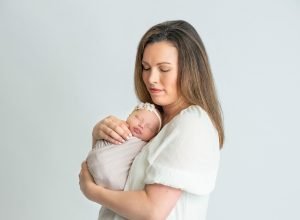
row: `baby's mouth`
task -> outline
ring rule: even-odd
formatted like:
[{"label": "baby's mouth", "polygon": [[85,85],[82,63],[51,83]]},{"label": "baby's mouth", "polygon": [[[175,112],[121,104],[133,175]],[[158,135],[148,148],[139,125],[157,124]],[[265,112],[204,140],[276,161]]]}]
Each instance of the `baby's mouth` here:
[{"label": "baby's mouth", "polygon": [[137,134],[141,134],[141,130],[137,128],[134,128],[133,131]]}]

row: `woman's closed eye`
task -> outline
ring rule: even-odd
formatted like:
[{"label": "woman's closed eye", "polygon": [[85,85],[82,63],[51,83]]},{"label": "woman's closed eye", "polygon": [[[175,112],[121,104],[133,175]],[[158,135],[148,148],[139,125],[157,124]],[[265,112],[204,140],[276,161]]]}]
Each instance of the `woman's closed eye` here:
[{"label": "woman's closed eye", "polygon": [[159,65],[159,70],[162,72],[167,72],[171,70],[171,66],[168,64],[163,64]]},{"label": "woman's closed eye", "polygon": [[161,73],[162,72],[166,72],[170,71],[170,68],[160,68]]},{"label": "woman's closed eye", "polygon": [[149,71],[151,68],[146,66],[142,66],[144,72],[145,71]]}]

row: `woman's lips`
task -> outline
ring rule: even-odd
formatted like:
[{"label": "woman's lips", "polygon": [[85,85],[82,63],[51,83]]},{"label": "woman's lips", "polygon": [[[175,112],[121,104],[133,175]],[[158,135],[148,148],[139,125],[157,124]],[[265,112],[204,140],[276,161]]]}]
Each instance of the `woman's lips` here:
[{"label": "woman's lips", "polygon": [[151,88],[149,89],[150,93],[158,93],[162,91],[162,90],[155,88]]}]

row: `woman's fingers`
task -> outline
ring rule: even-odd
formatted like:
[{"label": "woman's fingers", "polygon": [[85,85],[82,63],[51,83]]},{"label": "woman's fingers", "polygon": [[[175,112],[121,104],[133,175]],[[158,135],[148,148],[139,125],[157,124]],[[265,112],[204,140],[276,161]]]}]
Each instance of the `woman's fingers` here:
[{"label": "woman's fingers", "polygon": [[84,174],[86,170],[87,168],[88,170],[86,163],[86,161],[83,161],[81,164],[81,169],[79,173],[79,179],[81,180],[82,179]]},{"label": "woman's fingers", "polygon": [[96,125],[93,130],[93,135],[94,139],[103,139],[115,144],[121,144],[133,135],[131,133],[126,122],[117,118],[113,116],[109,116],[104,119],[98,123]]},{"label": "woman's fingers", "polygon": [[116,144],[120,144],[125,142],[128,138],[127,134],[118,126],[117,126],[112,129],[108,127],[104,128],[102,132],[104,133],[100,136],[104,137],[102,138],[112,143]]},{"label": "woman's fingers", "polygon": [[132,136],[127,124],[125,121],[118,121],[117,123],[113,124],[112,123],[112,128],[113,132],[110,132],[113,134],[110,136],[114,135],[114,132],[118,134],[117,135],[121,136],[124,140],[126,140]]},{"label": "woman's fingers", "polygon": [[79,176],[80,180],[87,181],[93,181],[93,178],[90,173],[88,169],[88,166],[86,161],[83,161],[81,165],[81,170],[79,174]]},{"label": "woman's fingers", "polygon": [[86,161],[83,161],[81,165],[81,169],[79,175],[79,182],[80,188],[84,195],[88,198],[90,198],[91,193],[90,192],[91,186],[95,184],[95,183],[92,176],[91,175],[88,169],[88,165],[87,165]]},{"label": "woman's fingers", "polygon": [[81,168],[83,169],[87,169],[87,166],[86,161],[83,161],[81,164]]},{"label": "woman's fingers", "polygon": [[128,139],[128,138],[132,137],[132,134],[130,130],[129,129],[129,125],[125,122],[120,125],[120,126],[123,130],[124,133],[122,134],[125,135],[121,137],[123,137]]}]

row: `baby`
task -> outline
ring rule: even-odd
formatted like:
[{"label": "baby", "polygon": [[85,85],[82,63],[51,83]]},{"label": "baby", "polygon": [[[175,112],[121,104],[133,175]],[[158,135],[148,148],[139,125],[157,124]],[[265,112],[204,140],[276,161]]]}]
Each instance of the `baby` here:
[{"label": "baby", "polygon": [[162,123],[160,112],[156,109],[154,105],[149,103],[140,103],[129,116],[126,121],[133,136],[127,141],[119,145],[112,144],[104,140],[98,140],[89,153],[87,159],[89,170],[96,183],[110,189],[117,190],[123,190],[125,185],[129,170],[134,158],[140,151],[144,145],[158,133],[161,127]]}]

